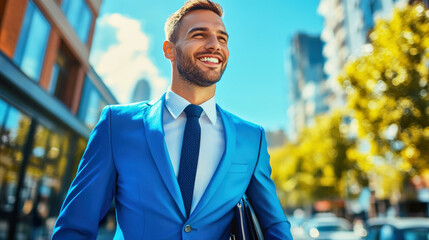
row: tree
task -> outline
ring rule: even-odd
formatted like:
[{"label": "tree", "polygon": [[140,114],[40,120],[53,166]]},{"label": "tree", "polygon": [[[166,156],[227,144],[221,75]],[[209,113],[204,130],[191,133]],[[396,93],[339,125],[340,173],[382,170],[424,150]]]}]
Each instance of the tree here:
[{"label": "tree", "polygon": [[400,183],[403,176],[416,174],[429,167],[429,70],[429,13],[421,4],[394,10],[392,20],[379,20],[370,36],[372,51],[352,60],[348,63],[339,79],[347,94],[347,104],[351,112],[351,117],[355,120],[357,127],[356,134],[359,140],[357,147],[348,151],[348,157],[357,161],[360,168],[364,171],[381,179],[379,182],[384,188],[383,196],[387,197],[392,194]]},{"label": "tree", "polygon": [[271,162],[273,170],[272,176],[276,184],[279,188],[279,196],[282,202],[290,206],[298,206],[308,204],[314,201],[324,199],[333,199],[345,197],[348,186],[355,179],[346,179],[351,176],[359,176],[359,172],[356,172],[356,164],[348,159],[345,152],[352,146],[353,141],[344,135],[346,126],[343,114],[339,111],[333,113],[319,116],[315,120],[315,125],[305,128],[301,131],[296,142],[290,142],[281,148],[276,150],[271,150]]}]

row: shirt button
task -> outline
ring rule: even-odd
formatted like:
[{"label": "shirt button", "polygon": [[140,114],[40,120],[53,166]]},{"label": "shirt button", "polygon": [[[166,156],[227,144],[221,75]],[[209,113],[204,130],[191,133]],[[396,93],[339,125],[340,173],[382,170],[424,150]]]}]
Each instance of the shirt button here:
[{"label": "shirt button", "polygon": [[186,234],[187,233],[191,232],[192,229],[190,225],[186,225],[184,231],[185,229]]}]

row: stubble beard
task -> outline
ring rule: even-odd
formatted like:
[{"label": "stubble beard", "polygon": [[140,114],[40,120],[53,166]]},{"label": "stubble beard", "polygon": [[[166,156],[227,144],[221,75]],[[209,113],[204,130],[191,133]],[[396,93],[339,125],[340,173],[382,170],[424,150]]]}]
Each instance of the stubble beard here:
[{"label": "stubble beard", "polygon": [[179,74],[181,78],[191,83],[201,87],[208,87],[213,85],[217,83],[221,78],[226,67],[226,64],[218,74],[211,76],[207,73],[201,70],[192,59],[192,58],[186,55],[177,47],[177,69]]}]

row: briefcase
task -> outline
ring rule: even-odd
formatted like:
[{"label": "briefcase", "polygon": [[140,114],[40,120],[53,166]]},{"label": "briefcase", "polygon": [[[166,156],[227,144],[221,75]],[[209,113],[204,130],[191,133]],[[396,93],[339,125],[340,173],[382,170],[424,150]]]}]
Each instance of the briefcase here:
[{"label": "briefcase", "polygon": [[232,223],[231,233],[230,238],[232,240],[264,240],[263,234],[257,218],[255,213],[246,195],[244,195],[237,204],[235,208],[235,217]]}]

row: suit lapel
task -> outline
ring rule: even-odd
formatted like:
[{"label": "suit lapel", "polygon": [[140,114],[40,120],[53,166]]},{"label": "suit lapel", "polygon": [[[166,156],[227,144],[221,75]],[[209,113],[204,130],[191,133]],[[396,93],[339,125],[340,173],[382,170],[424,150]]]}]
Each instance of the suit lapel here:
[{"label": "suit lapel", "polygon": [[215,192],[224,178],[228,171],[232,162],[234,154],[233,153],[236,147],[236,128],[232,120],[228,114],[226,114],[217,104],[217,109],[220,113],[222,121],[224,126],[225,146],[225,150],[223,155],[215,172],[214,173],[212,178],[200,200],[197,205],[195,209],[191,214],[190,217],[197,215],[199,211],[201,211],[212,197]]},{"label": "suit lapel", "polygon": [[143,119],[144,123],[147,142],[154,161],[163,180],[169,191],[179,208],[183,216],[186,217],[184,205],[179,186],[169,157],[164,138],[163,121],[163,113],[164,109],[165,93],[162,98],[146,109],[145,116]]}]

